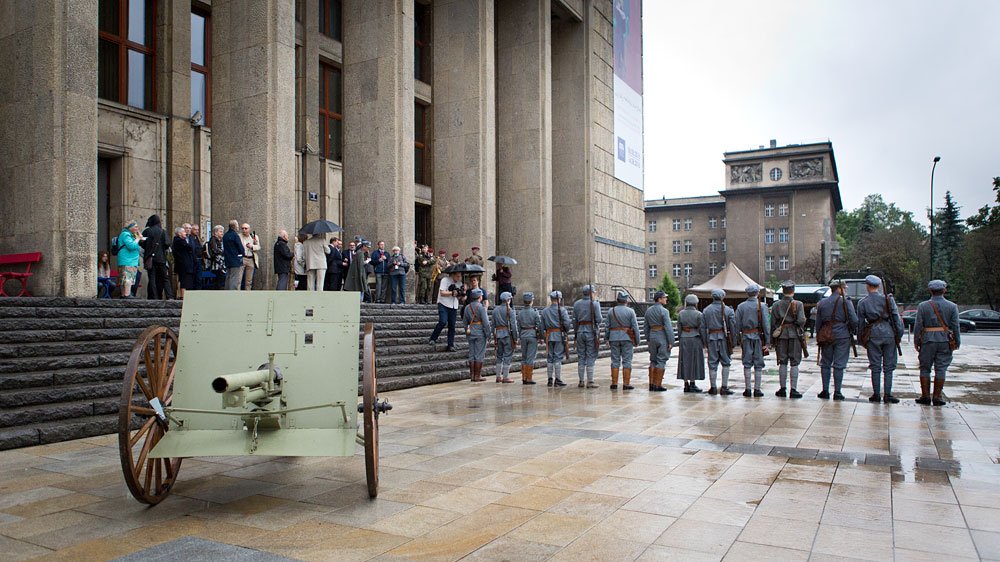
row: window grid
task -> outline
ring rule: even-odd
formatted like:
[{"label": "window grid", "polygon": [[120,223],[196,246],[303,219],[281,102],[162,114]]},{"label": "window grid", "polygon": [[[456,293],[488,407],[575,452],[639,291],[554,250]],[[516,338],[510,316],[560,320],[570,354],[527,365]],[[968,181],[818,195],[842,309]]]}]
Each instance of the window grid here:
[{"label": "window grid", "polygon": [[686,278],[690,278],[692,276],[693,272],[693,264],[691,263],[685,263],[684,266],[684,274]]},{"label": "window grid", "polygon": [[685,240],[684,243],[684,253],[688,254],[692,253],[693,249],[693,242],[690,240]]},{"label": "window grid", "polygon": [[712,277],[713,276],[717,275],[719,271],[718,264],[715,262],[711,262],[709,265],[709,273]]},{"label": "window grid", "polygon": [[653,241],[652,241],[648,243],[648,253],[651,254],[656,254],[657,252],[657,242]]},{"label": "window grid", "polygon": [[709,251],[710,253],[714,253],[718,251],[718,240],[716,239],[710,239],[709,242]]},{"label": "window grid", "polygon": [[320,105],[319,110],[321,152],[324,158],[336,161],[342,161],[342,123],[343,119],[342,110],[342,78],[341,69],[333,66],[321,63]]},{"label": "window grid", "polygon": [[789,212],[789,205],[786,203],[782,203],[778,205],[778,215],[781,216],[788,216]]},{"label": "window grid", "polygon": [[778,262],[778,266],[780,271],[787,271],[789,268],[789,256],[779,256]]},{"label": "window grid", "polygon": [[[196,54],[196,47],[195,40],[192,36],[192,60],[191,64],[192,78],[192,115],[198,110],[202,110],[202,117],[198,124],[210,127],[211,123],[211,21],[209,13],[200,10],[192,9],[192,29],[197,19],[201,19],[203,27],[202,48],[200,55]],[[203,80],[204,88],[203,92],[197,92],[194,77],[195,73],[201,75]],[[195,100],[199,94],[203,95],[202,99]]]},{"label": "window grid", "polygon": [[709,229],[716,229],[718,225],[718,220],[716,217],[712,216],[713,217],[709,217],[708,223]]},{"label": "window grid", "polygon": [[680,231],[681,229],[681,220],[679,219],[673,219],[672,222],[672,230],[675,231]]},{"label": "window grid", "polygon": [[651,264],[648,268],[650,278],[656,278],[657,276],[657,267],[655,264]]},{"label": "window grid", "polygon": [[681,265],[679,264],[673,264],[672,270],[673,276],[679,278],[681,274]]},{"label": "window grid", "polygon": [[720,221],[722,230],[727,228],[727,220],[726,216],[722,216]]},{"label": "window grid", "polygon": [[775,237],[775,228],[765,228],[764,240],[765,244],[773,244]]},{"label": "window grid", "polygon": [[785,243],[789,242],[789,228],[783,227],[778,229],[778,239],[779,243]]},{"label": "window grid", "polygon": [[721,241],[721,252],[727,252],[727,242],[725,238],[724,237]]},{"label": "window grid", "polygon": [[430,168],[428,154],[427,132],[429,107],[416,101],[414,114],[415,122],[414,134],[415,146],[414,158],[415,174],[415,183],[423,185],[430,185],[429,172]]},{"label": "window grid", "polygon": [[414,39],[415,43],[414,56],[414,78],[426,83],[431,83],[432,72],[431,67],[432,61],[431,48],[431,7],[418,1],[415,5],[414,16]]},{"label": "window grid", "polygon": [[774,256],[765,256],[765,271],[774,271],[775,265],[775,260]]},{"label": "window grid", "polygon": [[648,288],[647,291],[647,302],[653,302],[656,291],[656,289],[654,288]]},{"label": "window grid", "polygon": [[681,241],[677,240],[672,241],[672,250],[674,254],[680,254],[681,250]]},{"label": "window grid", "polygon": [[342,0],[319,0],[320,13],[319,17],[320,23],[320,32],[337,41],[342,41]]},{"label": "window grid", "polygon": [[[155,35],[156,7],[154,0],[105,0],[99,3],[98,95],[102,98],[147,110],[156,110],[156,39]],[[140,64],[145,72],[141,92],[132,92],[129,88],[130,83],[129,76],[133,62]],[[141,31],[130,28],[130,9],[139,6],[143,9],[145,17],[141,41],[132,40]],[[133,94],[141,96],[141,100],[134,98]],[[114,29],[108,30],[107,25],[113,25]],[[139,57],[133,60],[131,53]],[[113,63],[114,69],[106,66]]]},{"label": "window grid", "polygon": [[648,222],[648,231],[652,233],[652,232],[656,232],[657,228],[657,221],[655,220],[651,220],[649,221]]},{"label": "window grid", "polygon": [[764,210],[764,216],[767,217],[773,217],[774,215],[775,209],[774,205],[769,203],[769,204],[765,205]]},{"label": "window grid", "polygon": [[684,220],[684,231],[688,231],[692,230],[693,224],[693,219],[689,218],[685,219]]}]

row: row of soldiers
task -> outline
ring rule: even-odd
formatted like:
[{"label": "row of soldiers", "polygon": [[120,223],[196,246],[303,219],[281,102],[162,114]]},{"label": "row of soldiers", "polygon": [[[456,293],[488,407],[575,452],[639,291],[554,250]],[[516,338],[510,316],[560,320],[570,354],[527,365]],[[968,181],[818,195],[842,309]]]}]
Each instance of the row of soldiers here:
[{"label": "row of soldiers", "polygon": [[[492,336],[497,348],[496,382],[513,383],[509,375],[515,349],[521,344],[522,384],[533,385],[533,368],[540,341],[546,348],[547,386],[564,387],[560,366],[567,357],[569,331],[573,329],[578,361],[579,388],[597,388],[593,372],[601,342],[600,324],[605,323],[604,337],[611,350],[611,390],[617,390],[620,374],[624,390],[632,390],[631,379],[633,350],[639,343],[639,328],[635,311],[627,305],[627,293],[619,292],[606,320],[591,285],[583,287],[583,296],[573,303],[573,318],[566,310],[560,290],[549,293],[549,306],[539,311],[533,307],[534,294],[524,293],[524,306],[517,313],[511,305],[512,293],[504,292],[491,316],[482,302],[483,291],[473,288],[463,316],[468,337],[471,381],[481,382],[487,342]],[[801,359],[809,357],[804,335],[806,323],[805,304],[794,298],[795,282],[782,282],[782,298],[768,308],[760,299],[761,287],[753,283],[746,288],[747,298],[734,309],[724,304],[725,290],[712,290],[712,303],[699,312],[697,296],[688,294],[677,320],[679,348],[677,378],[684,381],[684,392],[701,393],[696,381],[704,380],[706,348],[711,395],[733,395],[728,379],[735,345],[741,346],[745,397],[763,397],[761,388],[764,360],[773,346],[777,354],[780,387],[774,395],[796,399],[803,396],[797,389]],[[856,333],[867,352],[873,390],[869,402],[898,403],[891,390],[904,327],[894,298],[882,291],[882,281],[872,274],[865,279],[869,294],[855,306],[845,295],[846,285],[840,281],[830,282],[831,294],[817,305],[816,327],[822,385],[819,399],[831,399],[830,382],[834,384],[833,400],[845,400],[842,391],[843,376]],[[944,298],[946,283],[937,279],[927,284],[933,298],[918,305],[914,342],[919,355],[921,391],[920,404],[943,405],[942,391],[952,352],[960,343],[957,306]],[[662,392],[665,366],[671,355],[675,333],[664,292],[658,290],[645,314],[645,334],[650,354],[649,391]],[[933,396],[930,391],[930,371],[935,373]],[[719,366],[722,370],[721,386],[716,385]]]}]

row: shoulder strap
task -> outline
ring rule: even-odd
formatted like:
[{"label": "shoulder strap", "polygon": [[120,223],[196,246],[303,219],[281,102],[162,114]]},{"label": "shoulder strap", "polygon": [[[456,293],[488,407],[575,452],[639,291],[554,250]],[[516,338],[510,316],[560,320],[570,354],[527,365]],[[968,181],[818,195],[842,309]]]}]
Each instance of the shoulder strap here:
[{"label": "shoulder strap", "polygon": [[757,304],[757,308],[758,324],[757,329],[762,335],[764,332],[763,322],[762,315],[762,309],[761,304],[759,299],[755,299]]},{"label": "shoulder strap", "polygon": [[846,297],[841,296],[842,302],[842,306],[844,313],[844,322],[845,324],[849,321],[849,316],[847,306],[847,302]]},{"label": "shoulder strap", "polygon": [[782,317],[781,323],[779,328],[783,333],[785,322],[787,318],[789,311],[793,309],[795,303],[794,299],[787,308],[786,306],[786,310]]},{"label": "shoulder strap", "polygon": [[945,323],[942,317],[938,308],[933,301],[928,301],[934,312],[941,327],[947,328],[948,327]]},{"label": "shoulder strap", "polygon": [[616,310],[617,306],[611,308],[610,312],[615,321],[617,325],[616,327],[625,327],[626,325],[622,322],[618,316],[618,315],[615,310]]}]

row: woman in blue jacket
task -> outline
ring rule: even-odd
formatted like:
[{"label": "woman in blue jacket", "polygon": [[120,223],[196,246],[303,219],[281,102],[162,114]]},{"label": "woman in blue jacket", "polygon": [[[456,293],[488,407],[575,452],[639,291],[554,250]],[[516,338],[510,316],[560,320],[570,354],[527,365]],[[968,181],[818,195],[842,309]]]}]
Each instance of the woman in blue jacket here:
[{"label": "woman in blue jacket", "polygon": [[136,281],[140,259],[140,248],[139,243],[143,238],[140,233],[138,224],[134,221],[130,221],[118,236],[119,249],[117,255],[118,277],[121,288],[121,298],[132,298],[132,287]]}]

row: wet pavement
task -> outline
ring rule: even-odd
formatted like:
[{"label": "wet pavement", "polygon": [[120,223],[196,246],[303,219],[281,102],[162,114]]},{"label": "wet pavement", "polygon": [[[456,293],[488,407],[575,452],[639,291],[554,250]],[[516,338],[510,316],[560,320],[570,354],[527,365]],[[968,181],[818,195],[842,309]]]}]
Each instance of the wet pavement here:
[{"label": "wet pavement", "polygon": [[[608,360],[597,363],[601,389],[585,389],[461,382],[383,394],[395,405],[390,415],[381,418],[381,487],[378,501],[367,500],[363,458],[201,458],[184,460],[173,494],[156,507],[146,508],[129,497],[121,477],[116,437],[107,436],[0,453],[0,559],[42,558],[80,560],[238,559],[243,560],[683,560],[1000,559],[1000,337],[968,338],[956,356],[945,393],[951,403],[939,409],[913,404],[919,388],[914,351],[906,347],[895,385],[900,405],[871,404],[865,356],[850,361],[842,402],[818,400],[818,367],[807,359],[799,386],[806,398],[794,401],[774,397],[776,369],[765,375],[764,399],[683,394],[668,375],[671,391],[657,395],[645,391],[645,353],[635,363],[635,392],[608,391]],[[566,365],[566,382],[575,383],[576,365]],[[737,371],[732,387],[742,391],[742,375]]]}]

